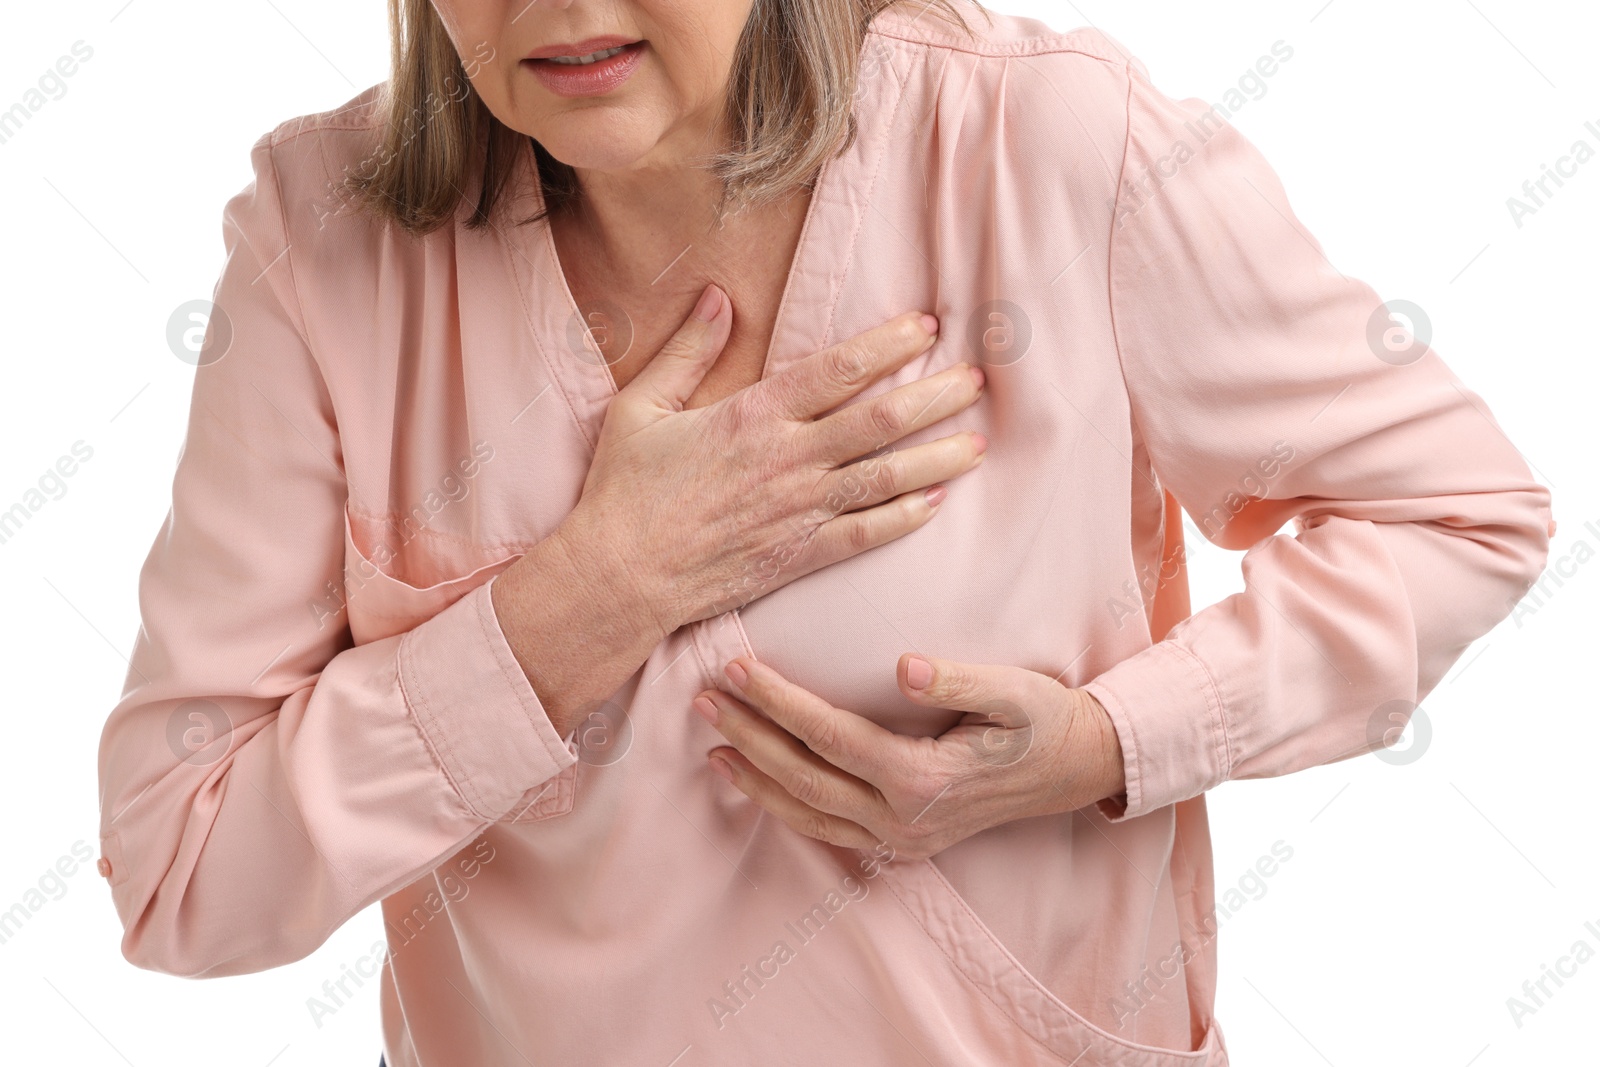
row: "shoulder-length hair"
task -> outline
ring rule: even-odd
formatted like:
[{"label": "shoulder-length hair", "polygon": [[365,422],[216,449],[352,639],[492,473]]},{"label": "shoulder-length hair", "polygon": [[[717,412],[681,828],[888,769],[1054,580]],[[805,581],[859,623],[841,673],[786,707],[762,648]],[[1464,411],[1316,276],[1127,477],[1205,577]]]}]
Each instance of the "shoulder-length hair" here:
[{"label": "shoulder-length hair", "polygon": [[[895,4],[914,3],[968,31],[952,0],[756,0],[735,52],[726,104],[732,143],[708,164],[724,181],[724,205],[777,199],[812,182],[825,161],[848,147],[857,133],[852,107],[860,52],[873,16]],[[487,225],[513,174],[523,135],[496,119],[471,87],[466,68],[491,57],[459,55],[430,0],[388,0],[392,73],[377,95],[379,138],[373,154],[341,183],[358,205],[420,237],[455,218],[470,185],[477,185],[477,203],[466,225],[475,229]],[[572,205],[580,194],[575,172],[533,142],[545,207],[523,223]]]}]

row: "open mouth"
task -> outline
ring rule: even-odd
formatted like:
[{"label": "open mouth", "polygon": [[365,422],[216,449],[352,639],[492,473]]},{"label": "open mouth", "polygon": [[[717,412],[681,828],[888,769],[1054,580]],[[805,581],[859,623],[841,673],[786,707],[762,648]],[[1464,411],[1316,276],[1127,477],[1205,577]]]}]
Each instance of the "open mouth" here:
[{"label": "open mouth", "polygon": [[616,46],[616,47],[600,50],[584,56],[551,56],[545,58],[550,62],[562,65],[589,65],[621,53],[626,46]]},{"label": "open mouth", "polygon": [[614,90],[630,77],[648,47],[647,41],[612,37],[595,39],[570,45],[556,45],[537,50],[520,62],[551,92],[568,97],[600,95]]}]

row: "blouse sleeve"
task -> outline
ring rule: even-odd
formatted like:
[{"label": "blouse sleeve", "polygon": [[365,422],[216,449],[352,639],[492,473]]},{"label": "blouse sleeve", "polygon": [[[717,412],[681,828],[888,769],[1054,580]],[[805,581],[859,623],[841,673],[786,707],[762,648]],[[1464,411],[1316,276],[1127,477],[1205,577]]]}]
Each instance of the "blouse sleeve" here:
[{"label": "blouse sleeve", "polygon": [[301,319],[269,133],[254,144],[254,181],[227,203],[222,219],[227,256],[192,393],[186,436],[172,484],[172,505],[139,575],[141,623],[122,696],[104,727],[99,750],[102,862],[125,933],[121,951],[141,967],[194,978],[255,971],[303,958],[360,909],[427,873],[576,758],[557,735],[498,626],[487,582],[409,632],[353,647],[344,613],[328,618],[329,590],[343,589],[345,477],[334,408]]},{"label": "blouse sleeve", "polygon": [[1392,319],[1371,287],[1339,273],[1295,217],[1274,171],[1245,137],[1199,101],[1174,101],[1153,88],[1136,62],[1130,72],[1126,151],[1111,230],[1110,307],[1136,434],[1147,446],[1154,479],[1175,497],[1209,541],[1244,552],[1244,591],[1195,613],[1149,647],[1086,684],[1115,722],[1126,764],[1127,796],[1101,803],[1108,817],[1126,820],[1188,798],[1230,779],[1275,776],[1380,748],[1393,708],[1407,715],[1470,644],[1504,618],[1541,571],[1549,545],[1550,499],[1479,397],[1457,380],[1439,356]]}]

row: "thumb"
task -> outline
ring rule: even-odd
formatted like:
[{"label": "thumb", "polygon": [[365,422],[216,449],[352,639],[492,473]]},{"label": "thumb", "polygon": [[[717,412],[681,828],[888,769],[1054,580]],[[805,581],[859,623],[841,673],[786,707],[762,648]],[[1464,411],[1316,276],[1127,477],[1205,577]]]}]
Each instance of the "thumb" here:
[{"label": "thumb", "polygon": [[682,409],[721,351],[730,333],[732,317],[731,302],[717,285],[708,284],[692,312],[678,330],[628,385],[628,389],[638,389],[654,395],[675,410]]}]

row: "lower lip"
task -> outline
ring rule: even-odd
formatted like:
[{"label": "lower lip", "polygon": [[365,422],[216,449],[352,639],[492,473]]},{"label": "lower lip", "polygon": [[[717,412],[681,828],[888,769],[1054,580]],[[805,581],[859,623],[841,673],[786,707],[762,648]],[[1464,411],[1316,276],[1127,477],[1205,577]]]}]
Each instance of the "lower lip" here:
[{"label": "lower lip", "polygon": [[641,41],[624,47],[622,51],[605,59],[586,65],[561,64],[545,60],[521,60],[549,91],[564,97],[579,97],[605,94],[617,88],[630,77],[644,53],[646,43]]}]

